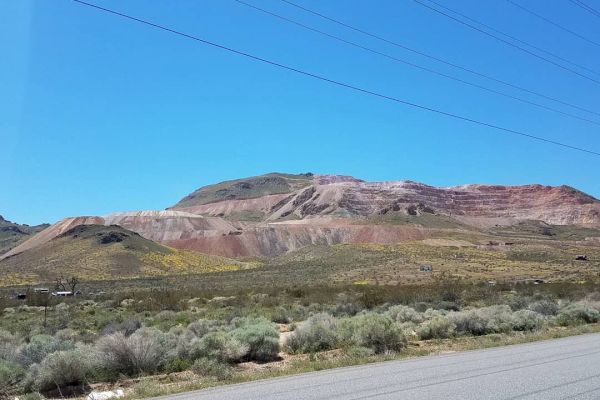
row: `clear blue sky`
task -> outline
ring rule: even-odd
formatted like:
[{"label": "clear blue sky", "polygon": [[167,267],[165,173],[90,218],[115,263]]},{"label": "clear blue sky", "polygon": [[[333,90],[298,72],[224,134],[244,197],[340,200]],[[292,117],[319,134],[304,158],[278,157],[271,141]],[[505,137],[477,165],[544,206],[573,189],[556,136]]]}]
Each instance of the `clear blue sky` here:
[{"label": "clear blue sky", "polygon": [[[0,4],[0,155],[0,214],[17,222],[35,224],[74,215],[101,215],[112,211],[166,208],[199,186],[223,180],[275,171],[347,174],[369,180],[415,180],[442,186],[471,183],[571,185],[600,198],[600,158],[508,135],[343,89],[252,61],[63,0],[48,1],[2,0]],[[147,19],[254,54],[387,94],[600,152],[600,126],[567,118],[434,76],[342,44],[265,15],[230,0],[177,1],[95,0],[97,4]],[[413,47],[530,88],[600,112],[600,86],[535,59],[426,10],[409,0],[343,1],[294,0],[306,6]],[[529,16],[503,0],[437,1],[581,64],[600,70],[600,48]],[[382,51],[487,85],[493,84],[440,65],[317,18],[276,0],[246,0],[260,6]],[[599,19],[564,0],[517,0],[524,5],[600,43]],[[523,95],[495,84],[496,89]],[[570,112],[570,108],[544,102]]]}]

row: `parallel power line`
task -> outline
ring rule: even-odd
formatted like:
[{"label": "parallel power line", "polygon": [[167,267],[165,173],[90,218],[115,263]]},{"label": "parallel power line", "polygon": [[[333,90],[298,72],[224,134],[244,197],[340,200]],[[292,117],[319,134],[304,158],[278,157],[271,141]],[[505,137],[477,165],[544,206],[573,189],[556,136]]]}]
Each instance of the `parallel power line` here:
[{"label": "parallel power line", "polygon": [[572,3],[583,9],[600,18],[600,11],[599,11],[580,0],[570,0]]},{"label": "parallel power line", "polygon": [[450,75],[397,57],[368,47],[345,39],[340,37],[309,26],[292,19],[254,5],[242,0],[233,0],[238,3],[268,15],[308,30],[360,49],[386,58],[411,67],[469,86],[479,89],[530,105],[565,116],[580,120],[600,126],[600,122],[566,112],[538,103],[490,88],[476,83],[470,82],[455,76]]},{"label": "parallel power line", "polygon": [[520,9],[562,30],[569,33],[574,36],[579,38],[587,42],[600,47],[600,43],[599,43],[580,34],[553,21],[548,18],[541,15],[534,11],[529,9],[522,5],[512,0],[506,0],[507,2]]},{"label": "parallel power line", "polygon": [[422,110],[434,113],[473,124],[490,128],[497,132],[508,133],[528,138],[534,140],[589,154],[600,157],[600,152],[549,139],[522,131],[504,127],[483,121],[415,103],[402,99],[363,88],[283,64],[223,45],[162,25],[90,3],[80,0],[71,0],[77,3],[94,9],[99,10],[167,32],[216,48],[259,62],[292,72],[337,86],[345,88],[365,94]]},{"label": "parallel power line", "polygon": [[[555,66],[571,73],[600,85],[600,81],[559,63],[528,49],[478,27],[453,16],[435,7],[429,5],[420,0],[412,0],[416,3],[429,10],[446,17],[483,34],[518,50]],[[431,0],[427,0],[440,8],[446,10],[478,24],[512,39],[513,40],[531,47],[539,51],[543,52],[570,64],[599,75],[600,73],[583,66],[574,63],[561,57],[528,43],[514,37],[473,19],[463,14],[448,8]]]},{"label": "parallel power line", "polygon": [[339,25],[367,36],[408,51],[444,64],[478,76],[507,86],[548,100],[599,116],[600,113],[551,96],[540,93],[510,82],[479,72],[471,68],[465,67],[444,59],[407,46],[398,42],[384,37],[378,34],[361,29],[322,13],[290,1],[288,0],[279,0],[285,3],[309,13]]}]

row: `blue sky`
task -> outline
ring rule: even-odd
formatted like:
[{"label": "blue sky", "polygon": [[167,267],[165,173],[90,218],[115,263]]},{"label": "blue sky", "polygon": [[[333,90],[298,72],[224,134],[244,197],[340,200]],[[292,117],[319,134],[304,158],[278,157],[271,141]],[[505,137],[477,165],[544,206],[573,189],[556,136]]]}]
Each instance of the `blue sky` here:
[{"label": "blue sky", "polygon": [[[4,60],[0,64],[0,215],[17,222],[35,224],[74,215],[99,215],[121,210],[166,208],[197,187],[219,181],[274,171],[348,174],[368,180],[414,180],[441,186],[469,183],[571,185],[600,198],[599,157],[524,139],[325,84],[84,7],[69,0],[43,1],[0,1],[0,44]],[[600,126],[555,114],[449,81],[301,29],[230,0],[179,1],[175,2],[95,0],[95,3],[289,65],[389,95],[600,152]],[[545,63],[426,10],[410,0],[342,1],[294,0],[300,4],[404,44],[528,88],[600,112],[600,86]],[[437,1],[578,63],[600,70],[600,48],[534,18],[503,0]],[[379,51],[591,119],[591,115],[502,87],[337,26],[276,0],[246,1]],[[599,19],[566,1],[517,0],[522,4],[600,43]]]}]

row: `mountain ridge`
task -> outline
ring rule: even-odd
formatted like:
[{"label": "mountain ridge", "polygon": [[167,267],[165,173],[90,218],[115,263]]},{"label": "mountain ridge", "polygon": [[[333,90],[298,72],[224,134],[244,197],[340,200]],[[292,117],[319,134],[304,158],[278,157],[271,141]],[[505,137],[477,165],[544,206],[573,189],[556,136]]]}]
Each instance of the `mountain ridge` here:
[{"label": "mountain ridge", "polygon": [[461,231],[483,232],[498,226],[514,226],[531,221],[539,221],[547,225],[600,227],[600,200],[569,186],[548,186],[536,184],[514,186],[473,184],[445,187],[436,187],[409,180],[398,181],[370,182],[344,175],[292,174],[270,173],[263,175],[226,181],[201,187],[164,211],[139,211],[115,213],[100,217],[76,217],[60,221],[4,255],[9,257],[39,246],[76,225],[88,224],[117,225],[138,233],[145,238],[172,247],[228,257],[272,257],[310,245],[325,245],[349,243],[394,243],[410,240],[422,240],[442,232]]}]

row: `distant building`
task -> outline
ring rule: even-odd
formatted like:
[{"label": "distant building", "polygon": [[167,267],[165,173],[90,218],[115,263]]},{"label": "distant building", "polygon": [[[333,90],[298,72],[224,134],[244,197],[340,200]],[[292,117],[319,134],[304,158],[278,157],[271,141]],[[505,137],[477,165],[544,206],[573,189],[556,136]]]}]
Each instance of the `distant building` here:
[{"label": "distant building", "polygon": [[422,272],[430,273],[433,272],[433,267],[430,265],[422,265],[419,267],[419,271]]},{"label": "distant building", "polygon": [[543,279],[537,278],[527,278],[529,279],[524,279],[516,281],[518,283],[530,284],[537,285],[546,283],[547,282]]},{"label": "distant building", "polygon": [[52,293],[52,296],[62,297],[66,297],[73,296],[73,292],[69,291],[57,291]]}]

